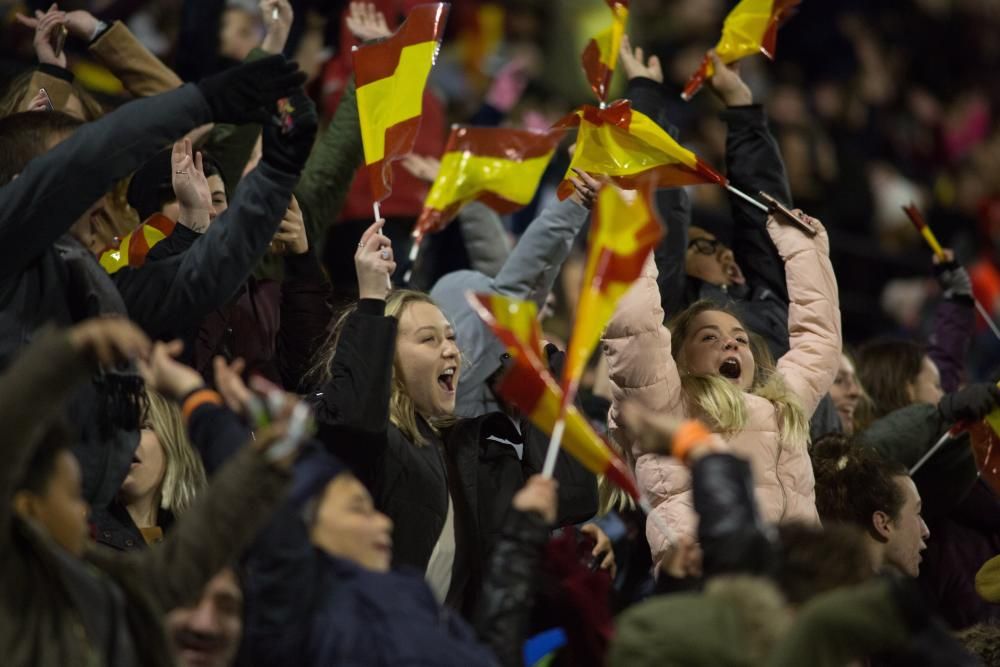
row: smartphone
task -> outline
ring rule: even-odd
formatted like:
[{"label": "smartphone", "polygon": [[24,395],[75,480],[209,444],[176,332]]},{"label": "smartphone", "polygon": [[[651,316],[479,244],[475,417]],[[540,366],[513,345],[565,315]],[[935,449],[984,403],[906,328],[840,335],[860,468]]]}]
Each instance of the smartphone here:
[{"label": "smartphone", "polygon": [[57,57],[62,53],[66,39],[68,34],[68,30],[65,25],[58,25],[52,32],[50,36],[51,45],[55,54]]},{"label": "smartphone", "polygon": [[791,222],[801,228],[810,236],[815,236],[818,230],[814,229],[810,224],[801,218],[795,213],[784,205],[774,197],[760,190],[759,195],[766,203],[768,207],[768,212],[772,215],[776,213],[780,214],[786,221]]},{"label": "smartphone", "polygon": [[45,103],[47,111],[53,111],[54,107],[46,91],[43,87],[39,90],[45,94]]}]

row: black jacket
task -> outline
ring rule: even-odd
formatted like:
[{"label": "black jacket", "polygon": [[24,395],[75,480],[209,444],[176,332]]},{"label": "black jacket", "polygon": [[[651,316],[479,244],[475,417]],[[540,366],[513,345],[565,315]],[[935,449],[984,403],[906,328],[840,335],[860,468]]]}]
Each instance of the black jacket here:
[{"label": "black jacket", "polygon": [[[98,314],[125,313],[125,306],[112,283],[93,257],[67,234],[71,226],[118,181],[131,173],[158,151],[194,127],[212,120],[208,106],[196,86],[188,85],[165,94],[128,103],[97,121],[84,125],[51,150],[31,161],[17,178],[0,188],[0,368],[6,367],[21,348],[32,340],[37,330],[48,322],[64,326]],[[67,406],[69,422],[80,427],[78,446],[73,449],[82,467],[85,498],[95,507],[104,507],[114,498],[126,474],[138,437],[138,430],[125,430],[106,418],[108,392],[102,389],[100,375],[94,381],[79,388]]]},{"label": "black jacket", "polygon": [[[456,554],[449,603],[470,612],[481,582],[483,570],[513,497],[528,476],[540,470],[547,438],[520,423],[520,433],[526,434],[522,461],[511,446],[489,438],[518,439],[518,431],[507,416],[497,413],[460,421],[436,434],[421,420],[422,431],[428,443],[420,446],[409,441],[389,419],[390,384],[395,351],[397,320],[383,315],[384,302],[364,299],[344,325],[333,362],[331,381],[314,397],[320,440],[371,489],[377,507],[394,521],[394,565],[408,565],[424,572],[446,519],[449,487],[453,498],[456,524]],[[559,483],[559,526],[590,519],[597,510],[596,477],[562,451],[554,474]]]}]

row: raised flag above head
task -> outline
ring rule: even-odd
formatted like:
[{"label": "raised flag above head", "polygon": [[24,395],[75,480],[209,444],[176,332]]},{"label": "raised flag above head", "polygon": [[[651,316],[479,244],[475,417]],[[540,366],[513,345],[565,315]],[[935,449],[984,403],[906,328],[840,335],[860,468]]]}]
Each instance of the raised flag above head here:
[{"label": "raised flag above head", "polygon": [[627,20],[630,0],[604,0],[611,11],[612,23],[607,29],[599,33],[588,42],[582,54],[581,60],[590,87],[601,102],[606,101],[611,79],[617,63],[619,51]]},{"label": "raised flag above head", "polygon": [[605,184],[598,192],[588,238],[587,260],[573,329],[568,348],[561,386],[565,402],[570,403],[574,400],[579,381],[607,323],[611,318],[618,302],[639,276],[648,257],[662,237],[663,229],[655,213],[651,202],[652,188],[649,182],[638,190],[623,191],[611,184]]},{"label": "raised flag above head", "polygon": [[[741,0],[729,13],[724,21],[721,38],[715,47],[716,54],[723,62],[728,64],[760,52],[773,61],[776,49],[776,36],[779,25],[788,18],[792,9],[799,4],[802,0]],[[688,100],[696,94],[706,80],[714,75],[714,66],[707,54],[701,65],[685,86],[682,96],[683,100]]]},{"label": "raised flag above head", "polygon": [[411,151],[420,125],[425,84],[438,53],[449,8],[449,3],[436,3],[415,6],[400,27],[390,38],[357,48],[353,53],[359,121],[367,169],[370,177],[375,201],[380,202],[390,195],[392,187],[391,162],[401,158]]},{"label": "raised flag above head", "polygon": [[[550,435],[560,415],[562,404],[562,392],[542,361],[540,328],[537,321],[537,310],[534,303],[491,294],[469,294],[468,298],[471,306],[507,348],[511,357],[510,364],[496,386],[498,394],[521,411],[537,428]],[[640,502],[640,492],[633,476],[627,465],[597,434],[586,419],[574,406],[570,405],[565,414],[566,426],[561,446],[590,471],[604,476],[631,496],[636,502]]]},{"label": "raised flag above head", "polygon": [[709,183],[725,186],[727,180],[699,158],[696,154],[680,145],[656,123],[643,114],[631,108],[631,102],[620,100],[603,109],[586,104],[558,122],[555,127],[578,127],[578,135],[570,165],[557,191],[559,198],[564,200],[574,192],[570,179],[574,167],[595,176],[605,176],[624,189],[633,189],[651,177],[654,188]]},{"label": "raised flag above head", "polygon": [[439,231],[449,223],[463,206],[474,200],[481,201],[500,214],[511,213],[529,204],[564,132],[557,129],[542,133],[516,129],[456,126],[452,130],[441,161],[440,169],[427,197],[423,211],[417,223],[414,235],[419,238],[429,232]]}]

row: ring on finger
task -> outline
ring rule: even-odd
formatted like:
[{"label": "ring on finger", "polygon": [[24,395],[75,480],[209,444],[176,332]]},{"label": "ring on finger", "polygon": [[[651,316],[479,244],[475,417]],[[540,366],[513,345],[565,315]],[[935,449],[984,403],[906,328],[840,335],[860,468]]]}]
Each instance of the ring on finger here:
[{"label": "ring on finger", "polygon": [[390,251],[386,249],[383,249],[380,253],[381,258],[384,260],[388,260],[390,256]]}]

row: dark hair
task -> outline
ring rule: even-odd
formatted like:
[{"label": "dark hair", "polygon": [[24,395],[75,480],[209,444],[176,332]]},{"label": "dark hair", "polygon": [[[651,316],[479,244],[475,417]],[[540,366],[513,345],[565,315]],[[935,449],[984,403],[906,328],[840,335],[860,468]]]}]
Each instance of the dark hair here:
[{"label": "dark hair", "polygon": [[16,491],[27,491],[36,495],[44,495],[55,469],[55,463],[60,453],[70,448],[73,442],[67,423],[60,421],[56,421],[43,433],[28,460],[23,473],[15,488]]},{"label": "dark hair", "polygon": [[872,419],[877,419],[913,403],[907,392],[907,386],[915,381],[920,372],[926,353],[925,348],[915,342],[897,339],[885,339],[867,343],[858,350],[856,371],[860,381],[871,401]]},{"label": "dark hair", "polygon": [[0,119],[0,168],[0,188],[10,182],[17,174],[21,173],[30,161],[48,151],[53,139],[61,135],[68,135],[84,124],[81,120],[62,112],[54,111],[27,111],[14,114]]},{"label": "dark hair", "polygon": [[844,436],[836,434],[822,438],[814,444],[811,454],[815,476],[815,489],[817,510],[824,524],[830,521],[853,524],[872,532],[872,515],[877,511],[885,512],[893,521],[897,518],[904,502],[903,494],[893,478],[902,476],[909,477],[908,471],[903,465],[883,459],[875,452]]},{"label": "dark hair", "polygon": [[835,523],[824,523],[823,527],[794,522],[778,526],[781,555],[780,564],[774,576],[776,583],[790,603],[800,605],[820,594],[845,586],[860,584],[872,576],[875,571],[875,564],[864,540],[864,533],[857,526]]},{"label": "dark hair", "polygon": [[[160,211],[164,205],[176,200],[172,182],[172,146],[156,154],[136,171],[130,180],[126,196],[128,203],[136,212],[141,222]],[[202,154],[205,177],[222,176],[221,167],[217,160],[203,149],[199,149]]]}]

